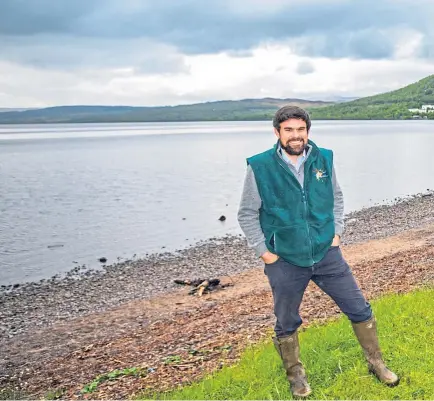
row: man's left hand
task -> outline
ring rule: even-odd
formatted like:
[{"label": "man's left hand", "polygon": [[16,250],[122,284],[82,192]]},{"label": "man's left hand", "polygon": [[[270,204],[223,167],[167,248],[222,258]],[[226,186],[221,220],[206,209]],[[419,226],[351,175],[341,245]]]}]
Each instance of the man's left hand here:
[{"label": "man's left hand", "polygon": [[339,235],[335,235],[333,239],[332,245],[330,246],[340,246],[340,237]]}]

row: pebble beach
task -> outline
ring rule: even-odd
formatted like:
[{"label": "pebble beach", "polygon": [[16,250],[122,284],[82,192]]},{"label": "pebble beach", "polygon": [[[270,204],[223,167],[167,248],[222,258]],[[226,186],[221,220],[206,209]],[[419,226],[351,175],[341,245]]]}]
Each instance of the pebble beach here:
[{"label": "pebble beach", "polygon": [[[173,253],[154,254],[145,259],[129,260],[106,266],[100,271],[84,271],[79,267],[72,270],[64,277],[12,286],[3,286],[0,290],[0,338],[7,339],[27,331],[48,326],[54,323],[85,315],[104,311],[132,300],[146,299],[172,291],[180,287],[173,280],[229,276],[263,265],[248,247],[245,238],[241,235],[209,239],[189,248]],[[345,230],[342,240],[343,245],[350,244],[389,236],[434,222],[434,193],[430,191],[403,199],[396,199],[394,204],[376,206],[348,214],[345,219]]]}]

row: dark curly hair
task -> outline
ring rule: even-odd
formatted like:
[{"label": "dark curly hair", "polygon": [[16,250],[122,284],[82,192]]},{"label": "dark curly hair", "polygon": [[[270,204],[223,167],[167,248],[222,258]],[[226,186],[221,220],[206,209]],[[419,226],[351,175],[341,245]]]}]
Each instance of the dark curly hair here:
[{"label": "dark curly hair", "polygon": [[288,105],[289,106],[284,106],[279,109],[275,114],[273,121],[273,125],[280,133],[280,127],[281,123],[289,119],[300,119],[306,122],[307,131],[309,131],[311,126],[311,122],[309,114],[305,110],[301,108],[296,106],[292,106]]}]

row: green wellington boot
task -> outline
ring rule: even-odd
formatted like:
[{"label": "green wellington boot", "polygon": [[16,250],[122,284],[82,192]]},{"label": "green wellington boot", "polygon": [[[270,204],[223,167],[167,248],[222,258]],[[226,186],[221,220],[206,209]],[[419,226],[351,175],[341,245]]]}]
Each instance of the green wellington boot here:
[{"label": "green wellington boot", "polygon": [[389,386],[396,386],[399,382],[399,377],[387,368],[383,360],[378,341],[377,332],[376,321],[373,316],[371,319],[365,322],[357,323],[352,323],[353,329],[360,344],[364,352],[368,365],[369,371],[375,375],[381,382]]},{"label": "green wellington boot", "polygon": [[312,391],[307,381],[305,371],[299,357],[300,351],[297,331],[290,336],[280,337],[273,337],[273,343],[282,360],[287,376],[292,394],[296,397],[306,397],[310,395]]}]

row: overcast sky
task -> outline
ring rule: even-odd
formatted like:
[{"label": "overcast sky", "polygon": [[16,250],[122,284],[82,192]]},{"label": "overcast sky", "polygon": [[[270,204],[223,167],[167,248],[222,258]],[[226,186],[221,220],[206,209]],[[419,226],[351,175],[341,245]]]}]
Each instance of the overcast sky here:
[{"label": "overcast sky", "polygon": [[294,97],[312,99],[327,99],[333,96],[364,96],[395,89],[434,73],[434,0],[212,0],[0,0],[0,107],[37,107],[74,104],[171,105],[217,100],[270,97]]}]

